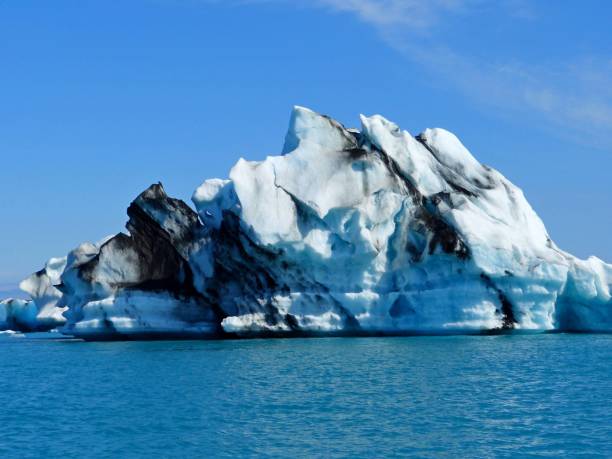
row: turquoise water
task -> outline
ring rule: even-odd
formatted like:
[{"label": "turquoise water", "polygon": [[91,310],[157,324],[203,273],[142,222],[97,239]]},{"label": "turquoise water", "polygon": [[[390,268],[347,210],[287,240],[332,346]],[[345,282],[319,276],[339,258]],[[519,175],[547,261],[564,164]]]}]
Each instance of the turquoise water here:
[{"label": "turquoise water", "polygon": [[177,457],[496,457],[612,457],[612,335],[555,335],[506,336],[294,339],[225,341],[133,342],[89,343],[46,339],[4,338],[0,340],[0,457],[98,457],[121,458]]}]

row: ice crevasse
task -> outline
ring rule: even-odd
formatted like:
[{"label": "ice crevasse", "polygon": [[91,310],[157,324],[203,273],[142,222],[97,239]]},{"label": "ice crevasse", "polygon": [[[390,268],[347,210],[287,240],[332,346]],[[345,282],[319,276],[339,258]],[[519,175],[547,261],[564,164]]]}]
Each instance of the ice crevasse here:
[{"label": "ice crevasse", "polygon": [[[65,258],[50,260],[45,270],[23,282],[22,287],[31,294],[35,310],[28,302],[30,321],[61,326],[64,333],[91,339],[166,337],[279,336],[313,334],[476,333],[511,330],[534,331],[612,331],[612,266],[595,257],[581,261],[557,247],[521,191],[496,170],[479,163],[453,134],[443,129],[428,129],[415,137],[381,116],[361,117],[361,129],[348,129],[332,119],[301,107],[294,107],[282,154],[256,162],[240,159],[231,170],[228,179],[208,179],[192,194],[196,212],[182,201],[168,197],[160,183],[150,186],[128,207],[128,234],[120,233],[93,244],[82,244]],[[10,308],[0,302],[0,325]]]}]

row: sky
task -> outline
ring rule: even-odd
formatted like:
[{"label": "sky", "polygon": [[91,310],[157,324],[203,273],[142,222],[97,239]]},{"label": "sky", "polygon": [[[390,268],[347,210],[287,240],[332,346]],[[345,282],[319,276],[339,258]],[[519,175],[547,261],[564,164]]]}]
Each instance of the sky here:
[{"label": "sky", "polygon": [[53,0],[0,0],[0,297],[13,293],[19,280],[42,267],[48,257],[61,256],[84,241],[95,241],[124,229],[127,204],[151,183],[161,181],[170,195],[189,201],[192,191],[206,178],[226,176],[239,157],[255,160],[280,153],[292,105],[301,105],[332,116],[351,128],[359,125],[358,114],[381,114],[415,135],[428,127],[442,127],[454,132],[480,161],[499,170],[522,189],[560,247],[582,257],[594,254],[612,263],[612,31],[612,1],[447,0]]}]

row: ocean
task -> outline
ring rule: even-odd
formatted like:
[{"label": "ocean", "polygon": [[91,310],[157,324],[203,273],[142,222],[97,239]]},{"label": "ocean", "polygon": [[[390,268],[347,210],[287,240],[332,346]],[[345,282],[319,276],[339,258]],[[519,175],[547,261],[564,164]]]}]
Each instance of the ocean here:
[{"label": "ocean", "polygon": [[560,334],[527,335],[355,338],[266,339],[213,341],[83,342],[73,340],[29,337],[0,337],[0,458],[140,458],[293,457],[318,458],[425,457],[612,457],[612,335]]}]

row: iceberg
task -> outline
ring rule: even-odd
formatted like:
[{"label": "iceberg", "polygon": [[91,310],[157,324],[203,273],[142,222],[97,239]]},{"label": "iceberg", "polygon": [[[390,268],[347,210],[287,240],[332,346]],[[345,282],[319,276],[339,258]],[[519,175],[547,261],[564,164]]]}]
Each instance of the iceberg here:
[{"label": "iceberg", "polygon": [[238,160],[226,179],[205,180],[192,195],[195,211],[182,201],[169,197],[160,183],[150,186],[129,205],[127,231],[94,243],[83,243],[63,259],[52,259],[43,270],[21,283],[32,298],[37,322],[62,327],[61,332],[86,339],[133,339],[191,337],[341,335],[490,333],[513,331],[612,331],[612,266],[595,257],[582,261],[557,247],[520,189],[495,170],[478,162],[456,136],[443,129],[428,129],[415,137],[381,116],[361,117],[361,129],[347,129],[335,120],[302,107],[294,108],[281,154],[258,161]]},{"label": "iceberg", "polygon": [[31,300],[15,299],[8,299],[0,301],[0,331],[4,331],[8,330],[15,331],[36,331],[38,327],[36,318],[37,312],[37,308]]},{"label": "iceberg", "polygon": [[21,290],[30,295],[31,300],[13,299],[13,298],[0,301],[0,331],[13,330],[11,331],[31,332],[48,331],[63,325],[66,321],[62,314],[66,309],[57,306],[62,294],[58,289],[56,285],[60,283],[60,277],[64,270],[66,263],[66,257],[50,259],[43,268],[22,281],[19,286]]},{"label": "iceberg", "polygon": [[58,307],[58,303],[62,296],[61,292],[56,286],[61,282],[60,278],[66,266],[66,257],[59,257],[57,258],[52,258],[46,263],[44,268],[25,279],[21,282],[19,286],[21,290],[30,295],[33,304],[36,308],[35,321],[37,330],[50,330],[62,325],[65,323],[65,319],[62,315],[66,308]]},{"label": "iceberg", "polygon": [[219,322],[215,309],[196,288],[205,277],[207,266],[202,266],[209,243],[196,213],[183,202],[167,196],[161,184],[155,184],[140,195],[128,208],[128,235],[121,233],[107,238],[95,244],[85,243],[69,253],[60,288],[63,293],[59,306],[65,308],[67,322],[62,331],[67,334],[93,339],[134,338],[199,337],[219,334]]}]

